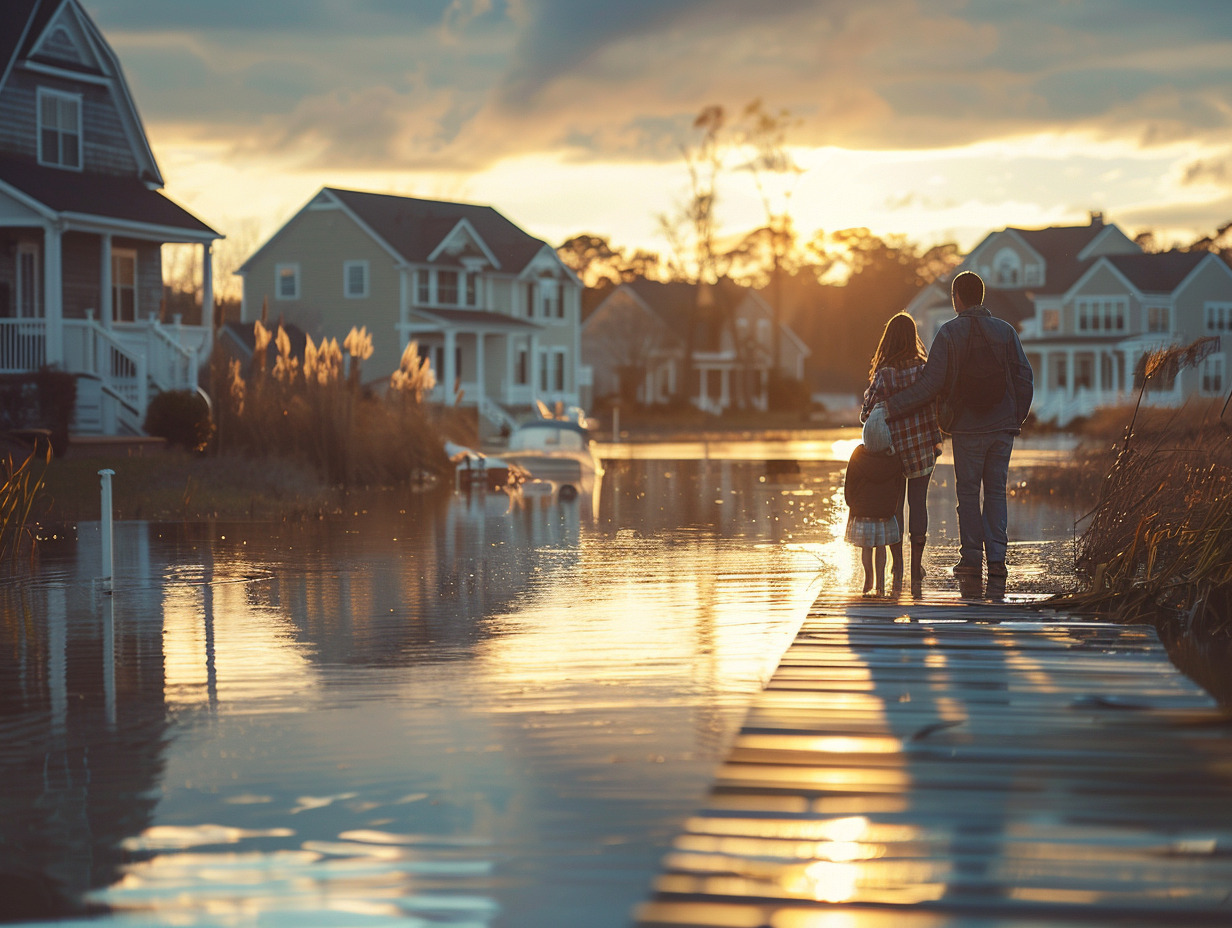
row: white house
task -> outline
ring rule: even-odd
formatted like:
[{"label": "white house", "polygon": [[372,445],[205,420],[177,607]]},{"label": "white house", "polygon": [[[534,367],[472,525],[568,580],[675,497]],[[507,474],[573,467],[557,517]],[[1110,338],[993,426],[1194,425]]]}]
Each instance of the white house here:
[{"label": "white house", "polygon": [[[583,357],[594,372],[595,397],[621,397],[648,405],[667,403],[682,391],[697,408],[716,414],[733,407],[767,410],[769,381],[774,367],[774,311],[756,291],[723,280],[718,286],[701,288],[689,283],[664,283],[640,279],[617,286],[594,309],[583,324]],[[802,380],[809,349],[789,327],[780,324],[779,373],[786,378]],[[691,368],[691,384],[683,385],[686,369]],[[685,364],[691,348],[691,364]]]},{"label": "white house", "polygon": [[158,192],[164,184],[116,56],[77,0],[6,0],[0,7],[0,374],[17,375],[48,366],[78,375],[75,432],[103,434],[140,434],[149,397],[157,390],[194,389],[211,346],[211,327],[162,318],[162,243],[186,243],[201,246],[205,306],[211,306],[211,244],[220,235]]},{"label": "white house", "polygon": [[315,340],[345,337],[352,327],[366,327],[373,337],[374,354],[363,365],[364,380],[375,385],[387,383],[409,341],[416,340],[439,380],[431,400],[473,406],[492,424],[513,424],[513,411],[532,408],[536,401],[584,406],[589,400],[589,371],[580,364],[580,282],[549,245],[527,233],[489,206],[422,199],[324,187],[244,263],[238,272],[243,278],[242,320],[250,324],[265,314],[271,327],[279,318],[298,326]]},{"label": "white house", "polygon": [[[1064,425],[1099,408],[1129,402],[1136,398],[1143,358],[1153,350],[1232,330],[1232,270],[1217,256],[1204,252],[1170,252],[1146,254],[1116,226],[1093,214],[1089,225],[1028,230],[1008,228],[990,233],[954,271],[975,270],[987,286],[986,305],[995,315],[1017,325],[1035,376],[1034,414],[1038,419]],[[1193,395],[1220,395],[1227,382],[1225,352],[1221,349],[1205,359],[1200,370],[1185,371],[1172,383],[1153,385],[1143,401],[1177,406]],[[930,344],[938,326],[953,315],[947,278],[922,289],[907,308],[918,321],[925,344]]]}]

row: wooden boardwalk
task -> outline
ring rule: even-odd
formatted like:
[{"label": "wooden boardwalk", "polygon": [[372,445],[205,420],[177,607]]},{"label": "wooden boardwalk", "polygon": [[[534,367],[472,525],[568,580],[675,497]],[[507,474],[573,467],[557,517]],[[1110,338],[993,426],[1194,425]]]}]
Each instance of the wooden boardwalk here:
[{"label": "wooden boardwalk", "polygon": [[665,860],[651,896],[634,916],[640,928],[900,928],[1232,924],[1232,721],[1202,690],[1173,668],[1152,629],[1093,623],[1010,604],[861,602],[817,603],[766,689],[757,698],[703,809],[690,819]]}]

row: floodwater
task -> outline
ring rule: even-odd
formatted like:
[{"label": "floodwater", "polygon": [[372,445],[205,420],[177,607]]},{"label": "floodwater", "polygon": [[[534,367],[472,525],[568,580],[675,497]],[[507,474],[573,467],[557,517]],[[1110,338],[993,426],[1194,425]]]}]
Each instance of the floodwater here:
[{"label": "floodwater", "polygon": [[[515,508],[501,494],[385,499],[344,519],[301,524],[115,525],[115,593],[100,591],[100,526],[83,522],[76,539],[48,546],[33,578],[0,586],[0,920],[112,926],[448,926],[529,928],[625,926],[683,819],[699,805],[751,697],[769,677],[816,596],[858,589],[858,552],[842,542],[841,461],[851,435],[815,446],[678,448],[611,456],[596,502],[531,500]],[[1066,587],[1072,563],[1073,514],[1033,495],[1011,499],[1011,592],[1030,595]],[[942,568],[958,553],[950,469],[942,464],[932,482],[928,597],[956,596]]]}]

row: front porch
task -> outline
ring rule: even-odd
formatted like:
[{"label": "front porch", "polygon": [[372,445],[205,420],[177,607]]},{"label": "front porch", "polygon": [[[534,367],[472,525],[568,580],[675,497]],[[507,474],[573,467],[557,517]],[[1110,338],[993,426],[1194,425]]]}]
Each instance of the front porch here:
[{"label": "front porch", "polygon": [[[158,196],[152,207],[161,221],[115,218],[84,212],[58,212],[12,188],[0,187],[0,374],[24,374],[48,367],[76,375],[78,384],[73,432],[96,435],[140,435],[150,397],[161,390],[198,390],[198,375],[212,348],[212,242],[219,236]],[[172,243],[199,247],[201,307],[210,307],[198,324],[187,324],[178,316],[166,318],[161,246]]]},{"label": "front porch", "polygon": [[[1167,346],[1165,339],[1136,337],[1129,339],[1095,344],[1064,342],[1049,344],[1047,340],[1024,340],[1024,349],[1035,373],[1035,399],[1032,410],[1037,420],[1050,423],[1062,428],[1079,418],[1089,417],[1100,409],[1136,402],[1140,386],[1140,365],[1149,353]],[[1160,406],[1179,406],[1185,398],[1178,379],[1172,383],[1148,390],[1143,396],[1144,404]]]}]

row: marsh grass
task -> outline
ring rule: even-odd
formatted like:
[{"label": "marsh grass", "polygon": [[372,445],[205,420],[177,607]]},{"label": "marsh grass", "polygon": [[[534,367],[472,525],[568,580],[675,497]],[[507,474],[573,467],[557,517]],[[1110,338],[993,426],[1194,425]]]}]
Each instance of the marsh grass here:
[{"label": "marsh grass", "polygon": [[[333,338],[317,344],[308,338],[302,362],[292,353],[290,339],[282,326],[272,331],[258,321],[255,325],[256,348],[247,374],[237,360],[231,362],[218,412],[219,445],[255,458],[298,461],[315,470],[330,486],[345,488],[390,486],[434,481],[448,472],[449,464],[443,449],[443,438],[469,439],[450,412],[431,409],[422,401],[433,385],[432,372],[413,341],[407,346],[400,369],[391,378],[388,390],[377,392],[361,385],[362,362],[372,355],[372,341],[365,329],[353,329],[341,345]],[[272,369],[266,366],[272,353]]]},{"label": "marsh grass", "polygon": [[[1228,402],[1192,402],[1181,410],[1143,408],[1141,393],[1097,490],[1095,505],[1083,520],[1085,527],[1078,541],[1075,567],[1085,589],[1057,599],[1067,605],[1106,614],[1119,621],[1170,623],[1184,630],[1226,635],[1232,628],[1232,425],[1228,420]],[[1154,376],[1174,376],[1180,368],[1196,364],[1213,349],[1210,339],[1202,339],[1192,344],[1160,351],[1147,360],[1145,389]]]},{"label": "marsh grass", "polygon": [[[50,447],[43,453],[32,452],[21,461],[9,454],[4,456],[0,469],[0,551],[0,563],[12,564],[25,554],[33,558],[36,548],[36,536],[33,523],[34,507],[39,497],[47,465],[52,457]],[[41,458],[42,468],[37,462]]]}]

